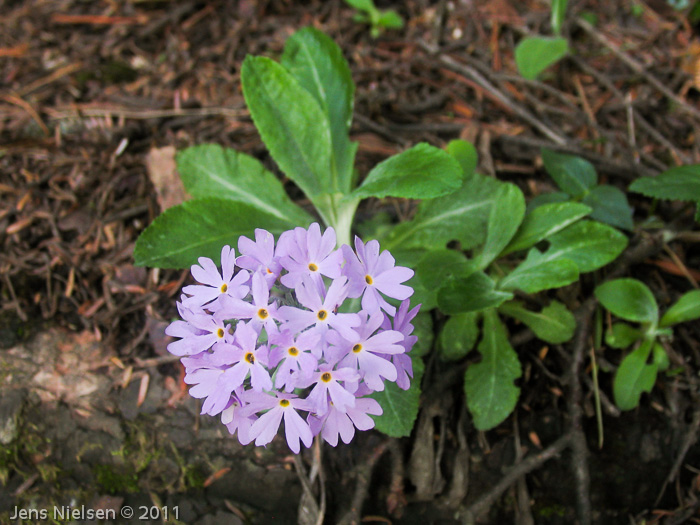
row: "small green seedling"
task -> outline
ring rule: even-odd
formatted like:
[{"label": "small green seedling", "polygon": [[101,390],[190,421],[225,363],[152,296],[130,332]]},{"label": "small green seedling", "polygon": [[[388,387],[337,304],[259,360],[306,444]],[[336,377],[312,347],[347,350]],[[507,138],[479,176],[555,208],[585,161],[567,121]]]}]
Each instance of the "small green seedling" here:
[{"label": "small green seedling", "polygon": [[404,22],[400,15],[395,11],[391,9],[385,10],[379,10],[374,4],[373,0],[345,0],[345,2],[361,12],[355,14],[354,20],[361,23],[366,23],[370,24],[370,35],[375,38],[379,36],[384,29],[400,29],[404,27]]},{"label": "small green seedling", "polygon": [[527,37],[520,41],[515,50],[515,56],[516,64],[521,75],[526,79],[534,80],[544,71],[567,55],[569,51],[567,39],[561,36],[568,0],[552,0],[551,11],[551,24],[555,37],[535,36]]},{"label": "small green seedling", "polygon": [[656,380],[658,371],[666,371],[669,366],[669,358],[663,343],[672,341],[672,325],[700,318],[700,290],[691,291],[685,294],[659,318],[659,309],[653,294],[646,285],[636,279],[624,278],[607,282],[596,288],[595,295],[603,306],[613,314],[621,319],[635,323],[635,326],[621,322],[614,322],[606,333],[605,340],[608,346],[622,349],[633,348],[622,361],[615,375],[613,386],[614,399],[620,410],[630,410],[638,406],[642,392],[650,392]]}]

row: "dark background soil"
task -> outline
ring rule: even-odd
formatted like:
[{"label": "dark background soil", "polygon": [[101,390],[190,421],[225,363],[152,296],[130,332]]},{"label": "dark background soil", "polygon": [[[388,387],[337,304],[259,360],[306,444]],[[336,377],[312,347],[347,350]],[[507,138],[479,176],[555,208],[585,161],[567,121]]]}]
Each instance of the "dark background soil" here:
[{"label": "dark background soil", "polygon": [[[377,162],[421,140],[440,146],[457,137],[472,141],[480,152],[480,172],[517,183],[528,197],[553,189],[538,157],[541,146],[584,156],[594,163],[602,180],[623,189],[640,175],[652,175],[674,165],[700,162],[700,38],[686,11],[673,11],[664,0],[571,1],[566,29],[573,53],[533,83],[519,78],[513,57],[514,45],[526,34],[549,34],[549,2],[502,0],[377,2],[380,7],[395,7],[406,21],[405,29],[388,31],[374,40],[343,1],[155,1],[0,0],[0,493],[0,522],[9,523],[14,506],[39,508],[73,504],[118,510],[125,505],[178,506],[182,523],[295,523],[299,506],[314,514],[284,443],[277,439],[267,448],[241,447],[215,418],[199,417],[197,403],[187,395],[179,365],[166,353],[163,330],[176,314],[174,303],[189,272],[134,267],[132,255],[136,237],[162,209],[184,198],[172,166],[175,150],[212,141],[254,155],[275,170],[244,105],[238,71],[246,53],[278,57],[287,37],[306,24],[321,28],[343,48],[357,86],[352,138],[360,143],[357,166],[362,176]],[[606,397],[621,352],[602,348],[599,355],[605,441],[599,448],[589,356],[574,343],[547,349],[519,325],[509,327],[525,370],[516,414],[491,432],[477,432],[469,420],[455,367],[430,359],[421,414],[413,436],[395,441],[372,431],[358,435],[351,445],[323,449],[327,523],[468,523],[470,509],[479,523],[698,523],[700,451],[695,443],[699,422],[700,325],[689,323],[678,328],[671,349],[672,364],[682,372],[662,378],[637,410],[620,414]],[[700,263],[698,230],[688,206],[667,202],[657,204],[630,193],[637,223],[647,226],[630,233],[630,249],[622,262],[561,291],[559,298],[573,309],[586,305],[597,280],[616,271],[644,280],[664,307],[698,284]],[[410,215],[416,203],[388,199],[368,203],[359,210],[360,221],[384,211],[397,220]],[[686,233],[666,246],[646,220],[653,215]],[[577,20],[588,11],[599,20],[591,31]],[[314,450],[304,452],[305,469],[313,465]],[[305,205],[298,190],[285,180],[289,193]],[[508,477],[512,465],[523,465],[521,476]]]}]

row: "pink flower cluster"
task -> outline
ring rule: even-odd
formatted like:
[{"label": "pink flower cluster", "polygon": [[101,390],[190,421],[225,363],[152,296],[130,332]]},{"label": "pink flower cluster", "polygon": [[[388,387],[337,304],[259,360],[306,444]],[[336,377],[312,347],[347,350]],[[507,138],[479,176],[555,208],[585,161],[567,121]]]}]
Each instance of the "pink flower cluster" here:
[{"label": "pink flower cluster", "polygon": [[[310,448],[314,436],[320,433],[330,445],[352,440],[356,428],[363,431],[375,427],[371,415],[382,415],[381,406],[367,394],[384,389],[384,381],[395,381],[400,388],[408,390],[413,374],[409,352],[416,340],[411,322],[420,306],[408,310],[412,288],[402,283],[411,278],[414,271],[397,265],[389,252],[380,252],[378,241],[355,240],[355,252],[347,244],[336,250],[336,234],[331,227],[322,234],[316,222],[307,229],[299,228],[282,233],[276,245],[272,233],[257,228],[254,240],[241,236],[238,242],[239,257],[229,245],[221,250],[221,271],[211,259],[202,257],[190,271],[199,284],[185,287],[178,308],[182,320],[173,321],[165,333],[179,339],[169,344],[168,351],[180,357],[186,371],[185,380],[193,397],[203,399],[202,413],[217,415],[242,444],[266,445],[276,436],[282,420],[289,449],[298,454],[301,443]],[[402,301],[397,311],[384,297]]]}]

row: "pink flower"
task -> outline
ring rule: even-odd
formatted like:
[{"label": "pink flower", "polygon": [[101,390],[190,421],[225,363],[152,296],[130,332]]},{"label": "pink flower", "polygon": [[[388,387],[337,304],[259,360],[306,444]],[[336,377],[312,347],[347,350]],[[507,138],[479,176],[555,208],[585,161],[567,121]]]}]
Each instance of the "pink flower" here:
[{"label": "pink flower", "polygon": [[356,255],[349,246],[343,245],[342,249],[346,260],[346,264],[343,269],[343,274],[347,276],[349,281],[348,297],[354,298],[362,296],[362,308],[367,311],[372,312],[379,308],[383,309],[391,315],[397,310],[385,300],[380,293],[392,298],[400,300],[408,299],[413,293],[413,288],[400,284],[414,276],[414,272],[410,268],[395,266],[395,260],[388,251],[379,252],[379,243],[375,240],[370,241],[365,245],[357,236],[355,239]]},{"label": "pink flower", "polygon": [[211,259],[204,257],[198,259],[199,265],[192,265],[191,270],[193,277],[202,285],[191,285],[183,287],[183,292],[191,297],[183,299],[183,305],[189,308],[202,306],[216,300],[225,295],[239,299],[245,297],[249,289],[246,284],[249,279],[249,272],[242,271],[234,276],[235,262],[235,251],[229,246],[223,246],[221,254],[221,263],[222,269],[220,274],[215,264]]}]

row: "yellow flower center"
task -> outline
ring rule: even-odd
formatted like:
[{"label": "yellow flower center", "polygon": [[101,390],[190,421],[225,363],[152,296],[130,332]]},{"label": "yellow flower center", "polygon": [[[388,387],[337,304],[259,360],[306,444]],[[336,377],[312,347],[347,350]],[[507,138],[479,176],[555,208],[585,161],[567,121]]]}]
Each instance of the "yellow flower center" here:
[{"label": "yellow flower center", "polygon": [[255,360],[255,357],[253,353],[250,352],[245,355],[244,359],[251,364],[254,364]]},{"label": "yellow flower center", "polygon": [[371,285],[373,284],[373,280],[371,276],[370,275],[366,275],[365,278],[365,282],[366,280],[367,285]]},{"label": "yellow flower center", "polygon": [[297,348],[292,346],[288,350],[289,355],[294,356],[298,355],[299,352]]},{"label": "yellow flower center", "polygon": [[324,372],[321,376],[321,380],[326,383],[331,381],[332,377],[332,375],[328,372]]},{"label": "yellow flower center", "polygon": [[317,313],[317,318],[322,321],[326,319],[328,314],[326,310],[319,310]]},{"label": "yellow flower center", "polygon": [[272,271],[268,268],[266,268],[266,272],[269,274],[272,274]]},{"label": "yellow flower center", "polygon": [[362,349],[363,348],[362,345],[358,343],[353,346],[352,351],[355,353],[359,353]]},{"label": "yellow flower center", "polygon": [[290,404],[289,400],[285,399],[281,399],[279,402],[279,405],[282,407],[286,407],[290,405]]},{"label": "yellow flower center", "polygon": [[217,331],[217,335],[219,338],[223,338],[225,334],[225,332],[223,328],[219,328]]},{"label": "yellow flower center", "polygon": [[220,289],[221,293],[226,293],[228,289],[228,287],[226,283],[222,284]]},{"label": "yellow flower center", "polygon": [[318,266],[314,263],[309,263],[308,268],[311,272],[315,272],[318,271]]},{"label": "yellow flower center", "polygon": [[267,318],[269,315],[268,311],[264,308],[261,308],[257,313],[258,317],[263,320]]}]

